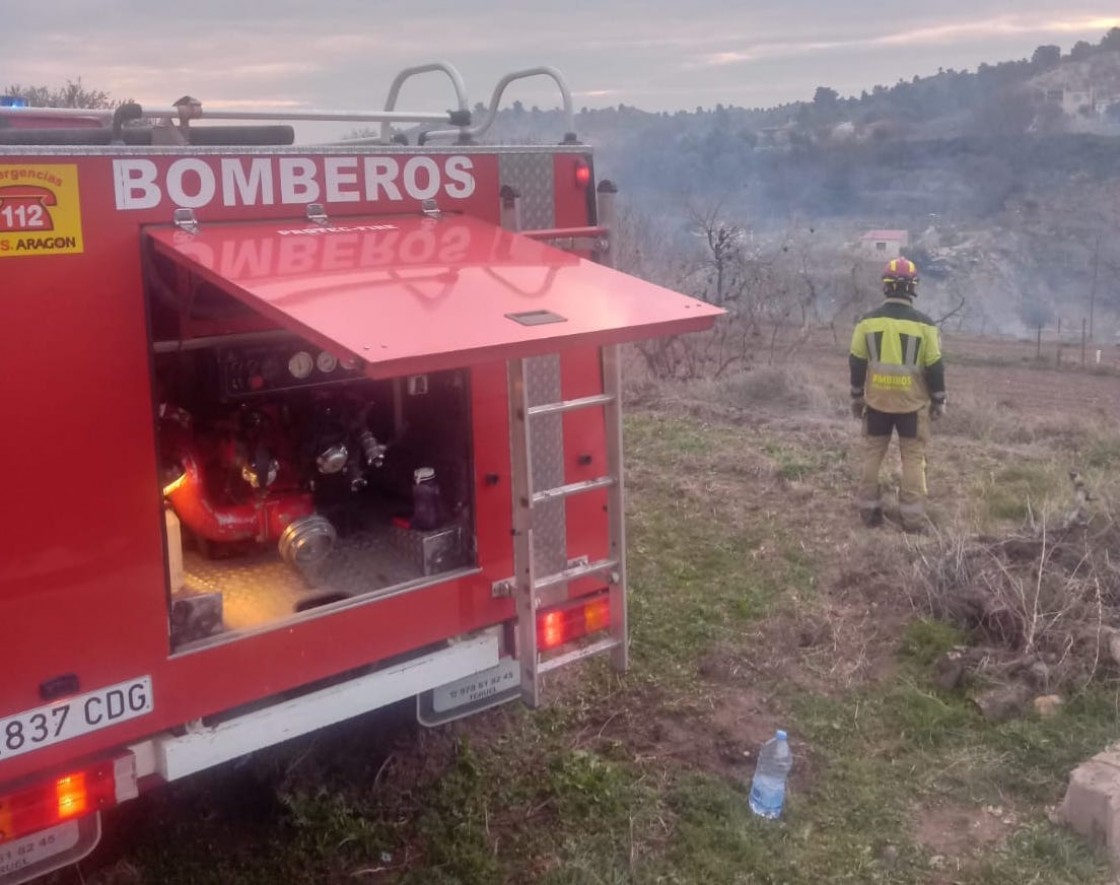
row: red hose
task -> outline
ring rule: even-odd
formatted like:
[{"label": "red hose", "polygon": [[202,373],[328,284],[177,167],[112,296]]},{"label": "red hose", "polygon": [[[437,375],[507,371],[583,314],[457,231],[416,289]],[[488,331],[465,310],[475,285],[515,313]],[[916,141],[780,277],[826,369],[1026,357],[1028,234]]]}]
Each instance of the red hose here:
[{"label": "red hose", "polygon": [[257,502],[236,504],[216,504],[208,499],[200,460],[191,441],[175,433],[171,453],[182,465],[184,473],[164,489],[164,495],[183,524],[200,537],[217,542],[253,540],[260,542],[277,541],[285,529],[295,520],[313,514],[314,510],[311,494],[303,492],[287,492],[272,494]]}]

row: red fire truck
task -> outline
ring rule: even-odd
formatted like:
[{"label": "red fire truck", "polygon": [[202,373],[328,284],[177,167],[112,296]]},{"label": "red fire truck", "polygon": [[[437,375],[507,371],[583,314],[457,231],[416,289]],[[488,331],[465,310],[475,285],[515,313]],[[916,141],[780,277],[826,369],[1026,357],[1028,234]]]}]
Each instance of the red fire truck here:
[{"label": "red fire truck", "polygon": [[[400,72],[383,111],[211,112],[191,98],[155,110],[128,103],[109,112],[0,108],[0,463],[5,464],[0,539],[0,884],[21,883],[86,855],[100,839],[101,812],[154,786],[414,695],[420,722],[434,726],[516,697],[536,706],[543,673],[600,652],[624,669],[627,651],[618,344],[706,328],[719,310],[610,268],[613,185],[594,180],[592,154],[573,134],[570,93],[553,68],[522,70],[500,80],[483,120],[472,120],[461,76],[439,62]],[[558,146],[500,147],[479,145],[509,82],[541,74],[557,81],[569,126]],[[437,115],[396,110],[401,84],[424,72],[448,76],[457,108]],[[309,119],[380,123],[380,136],[331,145],[296,146],[292,123]],[[417,124],[411,144],[392,124]]]}]

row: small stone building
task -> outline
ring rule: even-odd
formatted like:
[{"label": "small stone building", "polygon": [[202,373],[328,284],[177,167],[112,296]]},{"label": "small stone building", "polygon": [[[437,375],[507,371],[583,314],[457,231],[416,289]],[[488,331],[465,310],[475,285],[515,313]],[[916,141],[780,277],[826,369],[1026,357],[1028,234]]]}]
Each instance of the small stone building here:
[{"label": "small stone building", "polygon": [[900,256],[909,243],[909,233],[904,230],[870,230],[860,238],[860,249],[868,258],[881,258],[886,261]]}]

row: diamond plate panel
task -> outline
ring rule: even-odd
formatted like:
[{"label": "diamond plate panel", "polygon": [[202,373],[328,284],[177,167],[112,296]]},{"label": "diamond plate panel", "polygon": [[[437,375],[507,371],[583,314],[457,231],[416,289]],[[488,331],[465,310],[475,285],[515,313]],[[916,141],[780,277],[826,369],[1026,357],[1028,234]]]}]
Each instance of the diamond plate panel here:
[{"label": "diamond plate panel", "polygon": [[525,362],[526,380],[526,398],[530,407],[558,402],[562,399],[561,389],[560,359],[558,354],[549,354],[543,356],[527,358]]},{"label": "diamond plate panel", "polygon": [[499,155],[499,167],[500,183],[513,186],[521,195],[521,222],[524,230],[555,228],[554,181],[553,155],[548,153],[508,153]]},{"label": "diamond plate panel", "polygon": [[[563,438],[563,414],[547,414],[530,417],[530,441],[531,485],[533,492],[553,488],[564,484]],[[536,575],[543,577],[563,570],[567,563],[566,522],[566,502],[562,499],[544,502],[533,506],[533,564]],[[526,399],[530,407],[561,401],[560,355],[548,355],[526,359]]]},{"label": "diamond plate panel", "polygon": [[[217,592],[222,595],[224,628],[229,631],[253,628],[285,619],[297,613],[297,604],[319,596],[337,594],[353,596],[377,592],[426,577],[422,560],[392,537],[390,528],[368,529],[338,540],[333,551],[321,566],[301,573],[287,564],[274,552],[211,560],[193,551],[184,551],[184,595]],[[447,567],[458,567],[463,562],[456,560]]]}]

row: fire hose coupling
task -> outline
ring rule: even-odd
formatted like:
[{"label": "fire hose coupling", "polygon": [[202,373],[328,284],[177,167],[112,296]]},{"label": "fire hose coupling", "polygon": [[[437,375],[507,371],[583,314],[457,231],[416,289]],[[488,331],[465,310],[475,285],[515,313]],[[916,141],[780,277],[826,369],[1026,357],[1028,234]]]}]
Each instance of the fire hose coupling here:
[{"label": "fire hose coupling", "polygon": [[307,568],[320,564],[329,556],[337,539],[336,530],[329,520],[318,514],[312,514],[300,518],[291,523],[280,536],[278,548],[281,556],[288,564],[296,568]]},{"label": "fire hose coupling", "polygon": [[347,463],[349,456],[348,448],[341,443],[325,447],[316,458],[317,470],[324,475],[337,474],[343,470]]},{"label": "fire hose coupling", "polygon": [[379,442],[373,434],[367,429],[360,434],[359,439],[367,464],[371,467],[381,467],[384,461],[388,446]]}]

